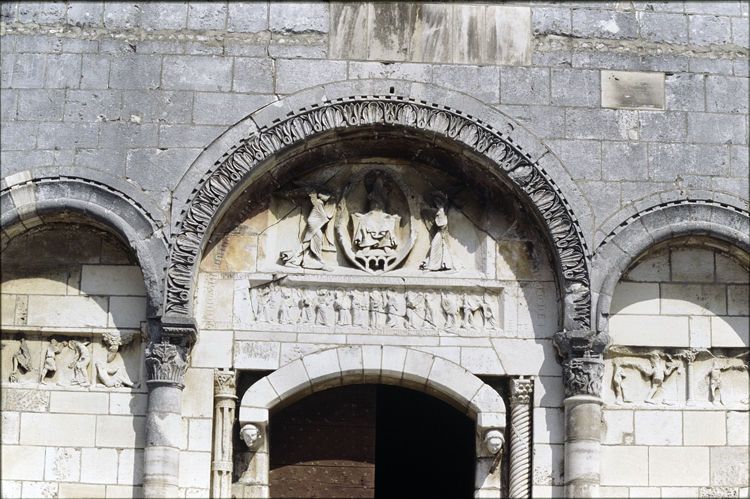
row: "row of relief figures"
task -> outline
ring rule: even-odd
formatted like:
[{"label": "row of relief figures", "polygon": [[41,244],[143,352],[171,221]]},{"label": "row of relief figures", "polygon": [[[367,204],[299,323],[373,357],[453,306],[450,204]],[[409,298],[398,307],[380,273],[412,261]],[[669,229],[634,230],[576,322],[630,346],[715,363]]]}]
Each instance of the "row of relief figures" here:
[{"label": "row of relief figures", "polygon": [[603,396],[606,403],[625,406],[636,404],[671,407],[711,405],[716,406],[747,406],[750,396],[748,373],[748,350],[739,351],[728,349],[676,349],[672,352],[661,350],[646,350],[641,348],[611,347],[605,366],[604,379],[611,381],[609,390],[604,390]]},{"label": "row of relief figures", "polygon": [[18,333],[14,335],[4,333],[2,343],[2,362],[3,382],[22,385],[51,386],[85,388],[95,387],[106,388],[138,388],[140,384],[139,378],[141,359],[141,332],[113,330],[94,335],[47,335]]},{"label": "row of relief figures", "polygon": [[258,328],[273,325],[284,327],[309,326],[343,327],[365,329],[413,330],[418,329],[479,330],[498,330],[501,326],[498,319],[500,292],[468,289],[435,290],[431,289],[401,291],[393,287],[381,287],[348,289],[343,287],[309,286],[290,287],[273,282],[266,285],[249,288],[249,302],[244,312],[251,323]]}]

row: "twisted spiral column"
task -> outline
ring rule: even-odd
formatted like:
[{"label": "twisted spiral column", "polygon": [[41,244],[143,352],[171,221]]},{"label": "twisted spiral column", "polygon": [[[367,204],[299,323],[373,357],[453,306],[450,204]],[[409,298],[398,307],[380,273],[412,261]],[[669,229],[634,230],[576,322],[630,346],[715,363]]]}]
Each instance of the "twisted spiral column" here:
[{"label": "twisted spiral column", "polygon": [[530,498],[531,444],[530,409],[531,394],[533,387],[533,379],[511,379],[511,399],[510,458],[509,489],[509,498]]},{"label": "twisted spiral column", "polygon": [[236,389],[235,374],[234,370],[214,370],[215,401],[212,473],[212,498],[231,498],[233,463],[232,431],[234,424],[234,416],[237,396],[235,395]]}]

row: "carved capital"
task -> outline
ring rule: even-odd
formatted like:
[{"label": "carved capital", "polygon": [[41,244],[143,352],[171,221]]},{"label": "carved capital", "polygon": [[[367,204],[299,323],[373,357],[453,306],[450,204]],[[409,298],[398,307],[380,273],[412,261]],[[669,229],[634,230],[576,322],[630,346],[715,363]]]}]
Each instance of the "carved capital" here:
[{"label": "carved capital", "polygon": [[236,374],[234,370],[222,370],[216,369],[214,372],[214,396],[218,398],[236,398]]},{"label": "carved capital", "polygon": [[510,398],[511,405],[525,404],[529,404],[531,400],[531,395],[533,387],[533,380],[529,379],[511,379],[510,384],[511,397]]},{"label": "carved capital", "polygon": [[558,355],[562,358],[563,376],[566,397],[577,395],[592,395],[600,398],[604,368],[603,355],[608,346],[609,336],[605,333],[599,333],[586,329],[559,332],[554,335],[554,342]]},{"label": "carved capital", "polygon": [[156,343],[152,341],[147,346],[145,350],[145,362],[148,379],[147,383],[161,383],[172,384],[180,388],[184,388],[183,379],[190,359],[189,352],[187,347],[166,342]]}]

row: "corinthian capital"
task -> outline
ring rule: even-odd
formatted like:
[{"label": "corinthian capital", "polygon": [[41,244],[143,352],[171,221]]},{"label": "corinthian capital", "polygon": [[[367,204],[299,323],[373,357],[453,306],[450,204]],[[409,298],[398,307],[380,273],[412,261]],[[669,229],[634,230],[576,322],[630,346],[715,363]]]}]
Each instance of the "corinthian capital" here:
[{"label": "corinthian capital", "polygon": [[577,395],[589,395],[600,397],[604,369],[603,354],[608,346],[609,336],[605,333],[599,333],[586,329],[557,332],[553,339],[559,356],[561,357],[563,369],[563,379],[566,397]]}]

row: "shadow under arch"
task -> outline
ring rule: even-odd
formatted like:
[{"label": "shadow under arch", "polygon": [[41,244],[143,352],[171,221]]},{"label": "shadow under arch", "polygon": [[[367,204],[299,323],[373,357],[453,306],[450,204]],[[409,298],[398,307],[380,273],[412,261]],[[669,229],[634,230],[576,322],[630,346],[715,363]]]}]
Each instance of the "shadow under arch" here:
[{"label": "shadow under arch", "polygon": [[709,201],[693,202],[683,201],[659,206],[632,217],[624,227],[596,250],[592,262],[592,307],[594,311],[597,330],[601,332],[607,332],[609,328],[609,320],[612,297],[618,282],[628,267],[650,248],[666,241],[686,236],[707,236],[726,243],[750,254],[750,214],[745,212]]},{"label": "shadow under arch", "polygon": [[159,225],[152,213],[144,207],[144,200],[137,201],[125,193],[95,181],[75,177],[31,178],[29,173],[27,181],[20,185],[12,184],[0,193],[2,209],[0,223],[3,233],[3,248],[14,237],[37,225],[56,222],[78,222],[104,230],[116,236],[134,253],[142,273],[147,297],[147,317],[152,318],[160,315],[163,300],[164,264],[167,254],[167,243]]},{"label": "shadow under arch", "polygon": [[[395,94],[393,86],[382,94],[356,95],[342,84],[342,88],[322,88],[323,98],[313,90],[295,95],[270,105],[251,116],[256,128],[250,135],[240,140],[210,166],[202,165],[206,172],[198,186],[191,192],[180,222],[175,227],[167,274],[165,305],[165,315],[191,316],[198,263],[218,222],[244,188],[251,184],[262,189],[275,190],[296,170],[291,165],[296,162],[299,168],[305,168],[305,154],[318,147],[321,154],[346,160],[355,143],[363,150],[371,149],[377,140],[396,136],[422,145],[412,150],[406,159],[417,159],[427,165],[441,167],[441,159],[451,155],[461,159],[450,166],[451,173],[462,172],[480,184],[486,180],[503,185],[511,190],[532,215],[545,238],[557,271],[556,277],[563,296],[575,292],[575,298],[564,302],[574,304],[568,329],[588,328],[590,324],[589,268],[586,259],[587,250],[578,222],[562,192],[539,162],[542,158],[552,159],[546,148],[523,129],[515,128],[499,113],[472,99],[434,87],[441,95],[426,101],[423,87],[414,86],[403,94]],[[387,145],[380,149],[390,157],[399,154],[398,147],[386,152]],[[225,140],[218,140],[209,149],[226,147]],[[278,168],[279,162],[288,162],[285,172]],[[209,157],[202,155],[195,163],[205,163]],[[332,98],[334,90],[346,97]],[[475,115],[458,109],[463,105]],[[470,172],[469,163],[478,165]]]}]

